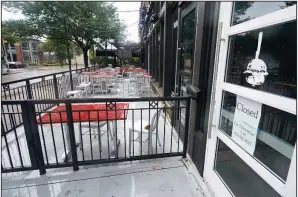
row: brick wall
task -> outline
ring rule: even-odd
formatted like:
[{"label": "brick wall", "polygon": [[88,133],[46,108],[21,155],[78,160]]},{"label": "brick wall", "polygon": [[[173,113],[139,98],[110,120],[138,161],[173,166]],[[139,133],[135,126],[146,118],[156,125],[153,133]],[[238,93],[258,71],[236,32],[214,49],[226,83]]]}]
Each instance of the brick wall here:
[{"label": "brick wall", "polygon": [[24,62],[22,50],[21,45],[18,43],[15,44],[16,53],[17,61],[22,62]]}]

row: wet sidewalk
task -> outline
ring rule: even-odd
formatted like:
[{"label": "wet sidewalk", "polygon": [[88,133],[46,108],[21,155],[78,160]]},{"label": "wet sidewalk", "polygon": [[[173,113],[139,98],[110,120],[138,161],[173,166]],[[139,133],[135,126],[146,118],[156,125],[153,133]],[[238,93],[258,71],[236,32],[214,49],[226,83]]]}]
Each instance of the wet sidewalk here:
[{"label": "wet sidewalk", "polygon": [[201,197],[205,196],[200,190],[196,180],[185,166],[181,157],[170,158],[118,163],[106,165],[81,166],[79,171],[75,172],[70,168],[53,169],[47,170],[47,174],[40,176],[38,171],[33,171],[13,173],[2,174],[2,197],[28,197],[65,197],[69,196],[108,197],[128,196],[135,197],[139,197],[143,196],[150,197],[156,197],[160,196],[167,197]]}]

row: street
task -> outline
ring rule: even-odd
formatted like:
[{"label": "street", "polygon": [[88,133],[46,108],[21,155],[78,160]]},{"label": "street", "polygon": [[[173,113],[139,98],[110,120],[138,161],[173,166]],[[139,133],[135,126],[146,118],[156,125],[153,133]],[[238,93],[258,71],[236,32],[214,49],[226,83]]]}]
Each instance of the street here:
[{"label": "street", "polygon": [[[14,69],[10,69],[10,74],[5,75],[1,75],[2,79],[1,78],[1,83],[3,83],[17,80],[29,78],[39,76],[53,73],[66,71],[69,70],[68,66],[66,65],[62,67],[58,66],[48,67],[38,66],[40,67],[34,66],[30,66],[27,68]],[[83,68],[85,66],[83,65],[78,65],[77,67],[79,68]],[[75,65],[72,65],[72,70],[77,68]]]}]

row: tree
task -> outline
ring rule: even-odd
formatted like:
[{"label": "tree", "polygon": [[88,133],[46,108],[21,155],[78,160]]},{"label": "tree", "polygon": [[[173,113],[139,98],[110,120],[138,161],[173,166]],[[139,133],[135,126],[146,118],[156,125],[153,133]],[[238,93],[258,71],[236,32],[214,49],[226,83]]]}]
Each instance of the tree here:
[{"label": "tree", "polygon": [[[46,52],[54,52],[56,57],[57,57],[60,63],[61,67],[63,66],[63,62],[67,59],[68,59],[67,49],[67,45],[71,45],[68,43],[64,43],[68,41],[62,40],[49,39],[41,45],[42,49]],[[71,59],[74,53],[70,53]]]},{"label": "tree", "polygon": [[297,2],[295,1],[284,1],[285,5],[284,6],[280,6],[281,9],[283,9],[297,4]]},{"label": "tree", "polygon": [[88,51],[92,45],[96,45],[96,43],[108,40],[121,40],[125,27],[116,12],[117,9],[111,3],[90,1],[82,2],[70,1],[72,2],[7,2],[3,3],[5,9],[11,11],[21,11],[23,15],[27,18],[26,23],[31,23],[27,26],[31,28],[26,32],[22,33],[33,36],[45,37],[49,39],[57,39],[70,41],[82,49],[84,56],[84,61],[85,67],[88,67]]},{"label": "tree", "polygon": [[240,16],[245,16],[246,14],[247,9],[251,7],[252,6],[254,2],[242,1],[242,2],[240,1],[236,1],[238,2],[234,2],[234,11],[232,21],[233,19],[233,25],[234,25],[250,20],[250,17],[249,16],[243,19],[240,19]]},{"label": "tree", "polygon": [[[25,25],[22,20],[16,20],[18,21],[9,22],[5,22],[7,21],[2,22],[1,35],[1,48],[2,48],[4,53],[2,57],[3,57],[4,60],[6,65],[8,65],[8,60],[7,58],[8,54],[8,50],[7,48],[8,44],[12,44],[14,43],[21,42],[21,37],[19,32],[22,32],[25,26]],[[20,31],[15,31],[16,28],[20,29],[18,30]],[[10,58],[12,62],[12,57],[10,57]]]}]

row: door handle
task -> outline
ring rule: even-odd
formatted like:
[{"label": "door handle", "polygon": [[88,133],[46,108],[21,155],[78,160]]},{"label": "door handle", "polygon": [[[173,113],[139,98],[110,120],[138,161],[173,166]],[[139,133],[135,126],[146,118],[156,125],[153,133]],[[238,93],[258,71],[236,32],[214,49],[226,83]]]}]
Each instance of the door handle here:
[{"label": "door handle", "polygon": [[216,128],[216,125],[212,123],[213,121],[213,115],[215,103],[215,99],[216,87],[217,76],[219,60],[220,50],[221,42],[226,40],[221,39],[222,35],[222,28],[223,22],[220,22],[218,28],[217,40],[216,44],[215,61],[213,75],[212,89],[211,94],[211,98],[209,114],[208,133],[207,132],[208,139],[211,139],[212,129],[213,127]]}]

